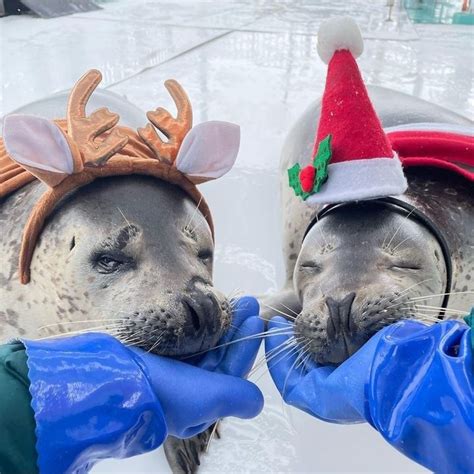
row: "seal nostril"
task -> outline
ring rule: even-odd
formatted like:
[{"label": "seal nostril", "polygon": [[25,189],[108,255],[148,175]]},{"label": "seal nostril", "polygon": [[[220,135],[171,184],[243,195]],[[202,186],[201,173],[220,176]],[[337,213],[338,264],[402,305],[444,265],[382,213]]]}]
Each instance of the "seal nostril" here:
[{"label": "seal nostril", "polygon": [[195,330],[198,332],[201,330],[201,322],[198,314],[190,304],[185,303],[185,305],[190,316],[191,322]]}]

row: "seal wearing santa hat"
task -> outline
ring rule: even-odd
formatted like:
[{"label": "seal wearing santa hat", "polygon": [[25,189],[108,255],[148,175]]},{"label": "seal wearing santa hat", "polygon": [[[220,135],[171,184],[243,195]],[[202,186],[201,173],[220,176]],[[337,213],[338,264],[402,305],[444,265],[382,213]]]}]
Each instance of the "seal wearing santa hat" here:
[{"label": "seal wearing santa hat", "polygon": [[317,362],[338,365],[351,355],[379,329],[402,318],[417,318],[431,325],[444,318],[460,318],[469,312],[474,292],[474,203],[474,146],[472,122],[454,112],[400,92],[373,86],[366,88],[356,60],[362,53],[364,45],[358,26],[351,18],[332,18],[322,24],[318,34],[318,54],[327,65],[327,79],[321,99],[309,106],[290,132],[284,145],[281,162],[281,185],[284,229],[283,236],[286,265],[286,285],[278,294],[266,302],[294,321],[295,332]]}]

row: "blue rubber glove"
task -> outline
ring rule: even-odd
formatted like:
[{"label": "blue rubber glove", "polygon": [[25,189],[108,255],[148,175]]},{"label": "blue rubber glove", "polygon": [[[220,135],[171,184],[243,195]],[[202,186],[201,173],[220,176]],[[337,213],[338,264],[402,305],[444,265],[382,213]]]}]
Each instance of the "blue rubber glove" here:
[{"label": "blue rubber glove", "polygon": [[[413,460],[436,472],[474,472],[474,375],[472,369],[473,356],[470,344],[471,328],[457,321],[447,321],[428,327],[416,321],[401,321],[383,329],[365,344],[359,351],[338,367],[322,367],[312,364],[296,369],[297,354],[286,351],[269,363],[269,370],[276,385],[286,402],[320,419],[338,423],[346,423],[368,421],[393,446]],[[267,355],[292,336],[277,334],[265,340]],[[271,319],[269,330],[287,327],[291,332],[291,326],[281,316]]]},{"label": "blue rubber glove", "polygon": [[210,371],[241,377],[246,377],[253,365],[261,342],[261,335],[264,330],[264,322],[259,316],[259,305],[256,299],[252,297],[246,296],[236,301],[233,310],[231,327],[217,344],[216,348],[207,352],[201,357],[189,362],[197,366]]},{"label": "blue rubber glove", "polygon": [[102,459],[128,457],[151,451],[161,445],[168,433],[162,408],[151,386],[146,370],[140,358],[113,337],[106,334],[89,333],[78,336],[37,340],[23,340],[27,355],[28,375],[36,428],[36,449],[38,456],[37,463],[40,473],[56,474],[88,472],[94,464]]},{"label": "blue rubber glove", "polygon": [[[182,362],[146,353],[139,349],[127,347],[108,334],[88,333],[79,336],[32,341],[23,340],[27,355],[28,375],[36,426],[38,465],[40,472],[51,474],[86,472],[100,459],[128,457],[151,451],[161,445],[168,434],[183,437],[192,436],[204,430],[218,419],[229,416],[248,418],[256,416],[263,409],[263,397],[257,386],[239,377],[246,374],[253,363],[260,343],[263,322],[257,317],[258,305],[254,299],[245,298],[237,304],[233,323],[237,328],[227,335],[223,345],[215,354],[202,357],[199,364],[216,372]],[[247,339],[228,346],[242,337]]]},{"label": "blue rubber glove", "polygon": [[209,351],[203,356],[193,360],[194,366],[188,363],[190,359],[180,362],[146,353],[136,348],[131,349],[141,356],[149,372],[153,388],[159,399],[165,416],[169,434],[181,438],[191,437],[203,431],[219,419],[230,416],[245,418],[256,417],[263,407],[263,396],[255,385],[242,379],[247,375],[255,360],[261,341],[261,333],[264,327],[263,321],[258,317],[259,309],[257,301],[249,296],[237,301],[233,312],[232,327],[217,345],[217,349]]}]

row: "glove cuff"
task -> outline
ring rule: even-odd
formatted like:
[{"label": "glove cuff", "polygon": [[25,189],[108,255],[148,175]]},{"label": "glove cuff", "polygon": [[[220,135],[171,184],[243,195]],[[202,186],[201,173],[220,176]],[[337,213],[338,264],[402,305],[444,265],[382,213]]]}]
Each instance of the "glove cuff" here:
[{"label": "glove cuff", "polygon": [[28,375],[30,382],[31,404],[35,414],[38,461],[39,471],[49,473],[86,472],[99,460],[109,458],[124,458],[150,451],[161,445],[168,433],[162,408],[151,387],[147,371],[142,362],[135,354],[113,337],[105,334],[90,333],[74,337],[45,340],[22,340],[27,352]]}]

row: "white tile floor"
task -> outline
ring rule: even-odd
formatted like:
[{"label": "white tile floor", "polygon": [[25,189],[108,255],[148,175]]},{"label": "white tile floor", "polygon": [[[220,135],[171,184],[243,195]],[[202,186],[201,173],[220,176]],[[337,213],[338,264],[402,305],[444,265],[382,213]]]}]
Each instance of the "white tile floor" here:
[{"label": "white tile floor", "polygon": [[[316,55],[316,32],[321,21],[331,15],[350,14],[358,20],[365,38],[365,51],[359,62],[366,82],[393,88],[431,101],[473,118],[474,90],[472,75],[474,37],[470,26],[412,25],[397,0],[392,22],[386,22],[386,0],[313,0],[197,1],[117,0],[104,3],[101,11],[48,20],[29,17],[11,17],[0,20],[1,82],[0,115],[69,87],[87,68],[96,67],[104,73],[104,86],[145,110],[171,103],[161,83],[172,76],[185,86],[193,102],[196,122],[212,119],[235,121],[242,126],[242,147],[236,167],[226,178],[203,187],[217,222],[216,282],[218,286],[229,292],[237,288],[246,293],[259,294],[277,290],[283,281],[283,264],[280,249],[278,167],[279,155],[285,135],[294,121],[311,102],[320,96],[325,78],[325,67]],[[402,472],[422,470],[390,448],[367,426],[337,426],[315,421],[292,409],[284,408],[265,375],[259,382],[267,397],[265,412],[253,422],[227,421],[223,428],[223,439],[212,443],[210,451],[205,457],[201,472]],[[101,463],[93,472],[168,472],[162,453],[157,452],[131,460]]]}]

